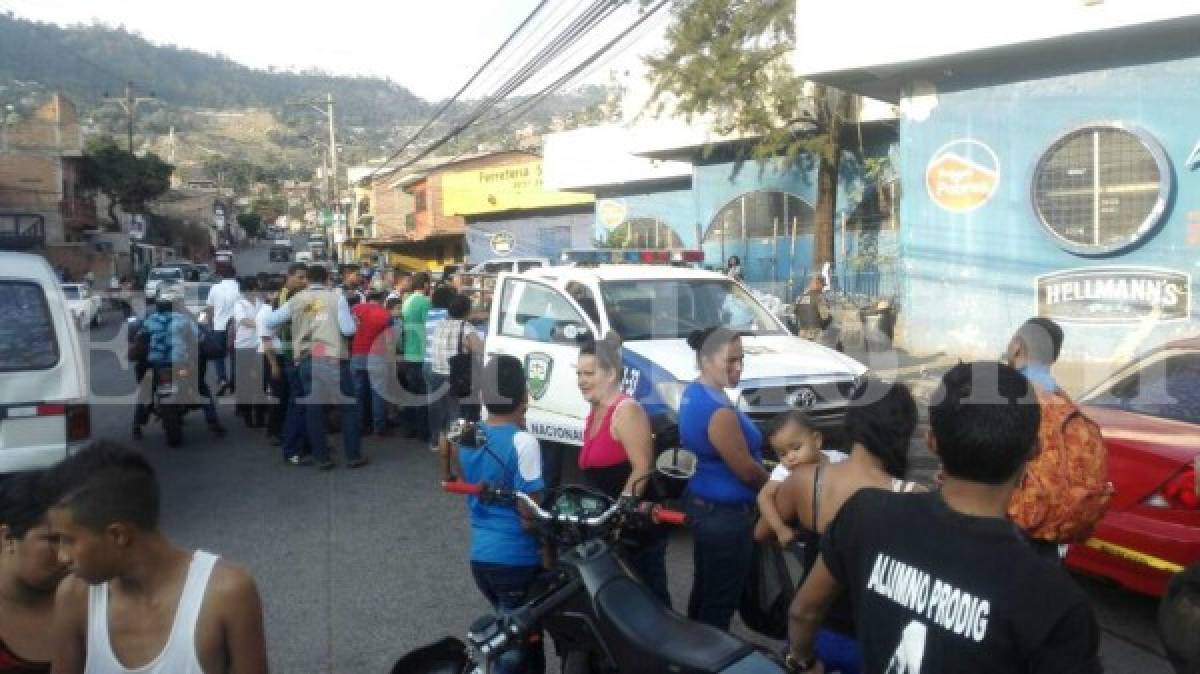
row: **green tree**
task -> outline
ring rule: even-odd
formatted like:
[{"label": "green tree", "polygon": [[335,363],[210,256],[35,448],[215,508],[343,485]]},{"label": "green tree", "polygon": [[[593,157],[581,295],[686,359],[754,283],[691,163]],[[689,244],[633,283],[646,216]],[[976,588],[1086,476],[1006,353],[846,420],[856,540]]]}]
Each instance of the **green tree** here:
[{"label": "green tree", "polygon": [[259,238],[262,234],[263,217],[257,213],[242,213],[237,215],[237,224],[244,230],[248,236]]},{"label": "green tree", "polygon": [[148,203],[156,199],[169,189],[173,166],[152,153],[140,157],[120,148],[111,136],[101,136],[88,141],[80,178],[80,186],[85,191],[103,193],[109,200],[108,214],[111,220],[109,227],[111,231],[120,231],[120,224],[115,211],[117,205],[127,213],[144,213]]},{"label": "green tree", "polygon": [[758,137],[748,154],[759,159],[781,155],[796,161],[815,160],[818,164],[817,200],[814,216],[814,266],[833,259],[834,217],[841,152],[841,121],[853,117],[859,99],[822,84],[807,83],[793,73],[787,58],[795,43],[795,0],[675,0],[664,53],[646,59],[658,103],[658,113],[670,107],[688,119],[705,114],[715,117],[718,132]]}]

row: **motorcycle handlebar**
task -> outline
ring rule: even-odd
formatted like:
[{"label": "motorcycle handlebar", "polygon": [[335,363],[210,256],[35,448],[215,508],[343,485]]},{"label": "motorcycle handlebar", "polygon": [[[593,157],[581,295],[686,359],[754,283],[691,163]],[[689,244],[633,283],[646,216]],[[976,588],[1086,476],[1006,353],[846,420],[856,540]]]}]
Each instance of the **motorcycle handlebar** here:
[{"label": "motorcycle handlebar", "polygon": [[443,490],[450,493],[465,495],[477,495],[481,494],[483,490],[483,486],[479,484],[472,484],[459,481],[443,481],[442,486]]},{"label": "motorcycle handlebar", "polygon": [[657,523],[678,526],[686,526],[688,522],[687,515],[682,512],[665,508],[661,506],[655,506],[651,513],[652,519]]},{"label": "motorcycle handlebar", "polygon": [[[511,498],[524,503],[536,519],[540,520],[594,526],[602,525],[627,507],[622,501],[615,502],[612,506],[598,515],[591,517],[553,513],[546,510],[536,501],[524,493],[518,491],[494,489],[484,484],[474,484],[457,481],[442,481],[442,489],[449,493],[473,496],[490,496],[494,498]],[[657,504],[646,503],[637,507],[638,512],[649,516],[655,523],[679,526],[686,526],[688,521],[685,513],[669,509]]]}]

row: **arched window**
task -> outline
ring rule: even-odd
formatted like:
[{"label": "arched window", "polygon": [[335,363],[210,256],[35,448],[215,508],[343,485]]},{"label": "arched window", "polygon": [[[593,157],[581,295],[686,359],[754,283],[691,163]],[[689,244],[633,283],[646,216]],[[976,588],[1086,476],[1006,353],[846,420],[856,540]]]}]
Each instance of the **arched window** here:
[{"label": "arched window", "polygon": [[627,220],[610,231],[604,246],[608,248],[669,249],[682,248],[684,244],[677,232],[668,224],[655,218],[634,218]]},{"label": "arched window", "polygon": [[811,232],[813,218],[813,207],[795,195],[778,191],[756,191],[743,194],[729,202],[714,216],[704,236],[704,244],[745,239],[783,237]]}]

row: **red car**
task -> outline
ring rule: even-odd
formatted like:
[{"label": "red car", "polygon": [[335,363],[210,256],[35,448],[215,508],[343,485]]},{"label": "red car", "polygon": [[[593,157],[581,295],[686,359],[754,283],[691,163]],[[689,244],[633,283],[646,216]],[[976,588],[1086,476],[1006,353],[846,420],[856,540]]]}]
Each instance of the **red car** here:
[{"label": "red car", "polygon": [[1089,542],[1071,546],[1065,563],[1071,568],[1112,579],[1126,587],[1148,595],[1161,596],[1171,575],[1200,559],[1200,362],[1200,337],[1168,343],[1120,369],[1079,401],[1086,413],[1101,426],[1108,451],[1109,476],[1116,489],[1108,510]]}]

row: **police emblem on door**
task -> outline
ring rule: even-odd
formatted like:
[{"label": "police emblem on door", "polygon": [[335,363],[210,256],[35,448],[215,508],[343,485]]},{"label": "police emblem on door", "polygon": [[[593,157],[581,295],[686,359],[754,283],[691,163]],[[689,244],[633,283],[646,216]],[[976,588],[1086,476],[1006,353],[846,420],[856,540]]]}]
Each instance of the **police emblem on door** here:
[{"label": "police emblem on door", "polygon": [[553,361],[552,357],[544,353],[531,353],[526,356],[525,364],[529,394],[534,399],[541,399],[547,390],[552,370]]},{"label": "police emblem on door", "polygon": [[808,409],[813,407],[817,401],[816,393],[810,387],[801,387],[789,395],[787,401],[789,406],[796,409]]}]

